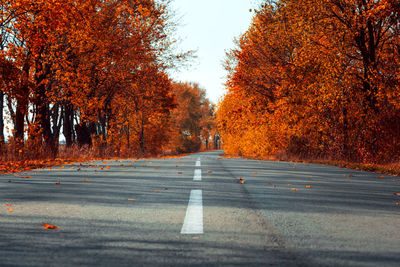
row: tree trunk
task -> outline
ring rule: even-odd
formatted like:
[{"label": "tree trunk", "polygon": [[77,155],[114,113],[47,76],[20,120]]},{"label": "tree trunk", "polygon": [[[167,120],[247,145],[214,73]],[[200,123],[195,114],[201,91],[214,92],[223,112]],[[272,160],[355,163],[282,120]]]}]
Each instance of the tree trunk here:
[{"label": "tree trunk", "polygon": [[4,102],[4,92],[2,91],[0,91],[0,151],[4,145],[5,141],[4,132],[4,116],[3,112]]},{"label": "tree trunk", "polygon": [[64,109],[63,116],[64,114],[63,123],[63,134],[66,140],[66,145],[67,147],[71,147],[73,143],[73,105],[68,102],[64,105]]}]

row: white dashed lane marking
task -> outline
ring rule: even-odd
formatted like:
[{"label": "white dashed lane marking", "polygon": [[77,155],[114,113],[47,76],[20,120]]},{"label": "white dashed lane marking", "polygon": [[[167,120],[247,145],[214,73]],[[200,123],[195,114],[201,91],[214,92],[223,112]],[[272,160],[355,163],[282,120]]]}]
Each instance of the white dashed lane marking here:
[{"label": "white dashed lane marking", "polygon": [[183,225],[181,230],[181,234],[203,234],[203,215],[202,194],[202,190],[191,190],[189,201]]}]

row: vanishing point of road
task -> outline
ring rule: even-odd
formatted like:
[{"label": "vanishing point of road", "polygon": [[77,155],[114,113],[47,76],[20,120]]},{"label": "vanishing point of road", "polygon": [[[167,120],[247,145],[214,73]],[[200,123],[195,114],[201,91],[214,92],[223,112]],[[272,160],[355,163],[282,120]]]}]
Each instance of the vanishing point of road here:
[{"label": "vanishing point of road", "polygon": [[[0,175],[0,266],[239,266],[400,266],[400,201],[400,197],[393,193],[400,193],[400,178],[322,165],[250,160],[220,157],[221,151],[194,154],[180,158],[99,161],[79,163],[26,172],[19,175]],[[43,224],[55,225],[60,229],[44,230]]]}]

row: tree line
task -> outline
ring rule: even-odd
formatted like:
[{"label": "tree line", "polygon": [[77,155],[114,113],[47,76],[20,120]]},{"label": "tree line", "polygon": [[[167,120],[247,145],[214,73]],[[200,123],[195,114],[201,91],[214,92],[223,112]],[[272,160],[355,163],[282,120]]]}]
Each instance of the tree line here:
[{"label": "tree line", "polygon": [[[206,121],[213,108],[204,98],[204,90],[193,84],[175,84],[168,74],[169,70],[184,64],[191,52],[176,52],[173,32],[176,26],[167,0],[3,0],[0,4],[0,146],[3,155],[8,154],[9,158],[54,157],[58,155],[60,135],[64,137],[67,148],[75,145],[96,147],[100,153],[132,155],[158,154],[167,148],[172,151],[182,151],[171,145],[178,134],[184,135],[183,140],[192,139],[197,141],[208,134],[195,130],[176,130],[178,121],[176,113],[183,112],[180,103],[178,88],[183,87],[192,90],[190,97],[195,97],[199,108],[192,112],[205,112],[197,114],[199,123]],[[11,127],[9,141],[5,140],[6,125]],[[198,149],[194,146],[182,150]],[[7,124],[5,118],[11,118]]]},{"label": "tree line", "polygon": [[228,53],[225,66],[228,72],[227,92],[220,104],[217,113],[217,123],[227,153],[263,157],[274,155],[308,158],[322,158],[370,163],[399,161],[400,157],[400,2],[395,0],[330,0],[326,1],[314,0],[281,0],[277,1],[264,1],[260,8],[254,12],[252,23],[248,30],[237,41],[237,47]]}]

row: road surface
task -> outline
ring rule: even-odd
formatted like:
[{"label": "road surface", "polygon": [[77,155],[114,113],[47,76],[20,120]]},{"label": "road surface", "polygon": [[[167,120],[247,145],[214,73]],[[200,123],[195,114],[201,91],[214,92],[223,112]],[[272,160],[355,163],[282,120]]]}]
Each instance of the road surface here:
[{"label": "road surface", "polygon": [[[400,193],[400,178],[322,165],[317,165],[249,160],[237,158],[222,158],[221,151],[195,154],[181,158],[101,161],[55,167],[23,173],[19,176],[0,175],[0,266],[257,266],[400,266],[400,201],[400,197],[392,193]],[[43,229],[44,224],[54,225],[60,229]],[[245,183],[240,183],[240,176]]]}]

